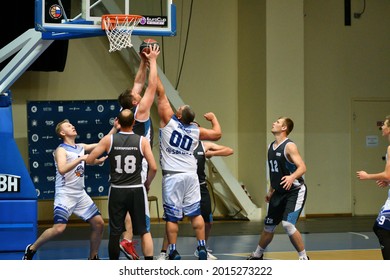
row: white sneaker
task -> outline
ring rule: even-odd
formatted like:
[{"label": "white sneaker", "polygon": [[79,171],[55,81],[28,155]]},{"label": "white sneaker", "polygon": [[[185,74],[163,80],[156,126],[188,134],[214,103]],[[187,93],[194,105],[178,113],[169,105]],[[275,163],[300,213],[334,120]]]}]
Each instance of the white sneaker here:
[{"label": "white sneaker", "polygon": [[169,256],[168,255],[167,253],[161,252],[160,253],[160,254],[157,258],[157,260],[167,260]]},{"label": "white sneaker", "polygon": [[310,260],[308,256],[304,257],[299,257],[299,260]]},{"label": "white sneaker", "polygon": [[218,258],[213,255],[208,251],[207,254],[207,259],[210,260],[217,260]]},{"label": "white sneaker", "polygon": [[[216,260],[219,259],[210,253],[211,249],[209,252],[209,249],[207,249],[207,259],[210,260]],[[198,250],[195,250],[194,255],[197,257],[199,257]]]}]

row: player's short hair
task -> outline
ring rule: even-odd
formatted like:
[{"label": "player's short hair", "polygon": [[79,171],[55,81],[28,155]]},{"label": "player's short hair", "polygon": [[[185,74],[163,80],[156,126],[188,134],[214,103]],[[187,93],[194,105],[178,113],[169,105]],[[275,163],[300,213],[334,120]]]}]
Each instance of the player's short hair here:
[{"label": "player's short hair", "polygon": [[133,95],[132,97],[131,92],[129,89],[125,89],[118,97],[118,101],[122,109],[131,109],[133,106],[132,101],[133,103]]},{"label": "player's short hair", "polygon": [[62,130],[61,126],[63,125],[61,124],[68,123],[69,123],[69,120],[67,119],[62,120],[64,121],[59,122],[56,126],[55,131],[58,137],[63,138],[63,134],[62,136],[60,133]]},{"label": "player's short hair", "polygon": [[287,127],[286,134],[289,135],[293,129],[294,127],[294,123],[291,118],[285,117],[279,117],[279,119],[283,119],[283,125],[285,125]]},{"label": "player's short hair", "polygon": [[195,118],[195,113],[191,108],[189,105],[185,105],[182,107],[181,116],[181,121],[183,124],[187,124],[187,125],[193,122]]},{"label": "player's short hair", "polygon": [[133,112],[129,109],[124,109],[119,113],[117,117],[118,121],[119,124],[124,128],[128,128],[132,126],[134,122],[134,116]]}]

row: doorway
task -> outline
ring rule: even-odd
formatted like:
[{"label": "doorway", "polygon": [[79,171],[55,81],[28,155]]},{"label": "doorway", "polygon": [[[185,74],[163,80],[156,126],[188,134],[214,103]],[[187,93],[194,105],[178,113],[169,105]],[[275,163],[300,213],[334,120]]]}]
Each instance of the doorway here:
[{"label": "doorway", "polygon": [[388,190],[387,188],[379,188],[376,184],[374,180],[366,180],[362,181],[356,178],[356,171],[363,170],[369,173],[378,173],[383,171],[385,167],[385,156],[387,147],[389,143],[387,138],[382,136],[380,129],[385,116],[390,115],[390,100],[353,100],[352,109],[351,153],[352,162],[351,167],[352,205],[352,213],[355,215],[376,215],[386,199]]}]

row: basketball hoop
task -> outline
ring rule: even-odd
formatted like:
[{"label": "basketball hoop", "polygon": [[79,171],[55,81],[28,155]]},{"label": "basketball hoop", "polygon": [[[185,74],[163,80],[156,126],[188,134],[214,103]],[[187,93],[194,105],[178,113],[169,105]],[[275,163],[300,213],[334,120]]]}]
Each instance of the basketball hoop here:
[{"label": "basketball hoop", "polygon": [[131,39],[132,33],[134,29],[138,24],[143,17],[139,15],[112,14],[108,14],[102,16],[101,28],[105,31],[109,41],[110,47],[109,52],[112,52],[123,49],[123,48],[132,47]]}]

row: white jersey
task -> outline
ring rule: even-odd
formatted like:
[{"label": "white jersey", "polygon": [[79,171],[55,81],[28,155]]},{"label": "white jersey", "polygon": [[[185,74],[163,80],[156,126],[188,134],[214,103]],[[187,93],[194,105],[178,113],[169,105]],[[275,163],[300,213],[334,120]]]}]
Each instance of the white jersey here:
[{"label": "white jersey", "polygon": [[185,125],[180,122],[174,114],[173,116],[165,127],[159,129],[160,155],[160,163],[163,173],[164,171],[179,172],[185,172],[196,173],[197,169],[197,164],[193,152],[199,141],[199,128],[195,124]]},{"label": "white jersey", "polygon": [[[78,165],[68,172],[62,175],[58,172],[58,167],[54,157],[55,164],[56,168],[56,175],[55,190],[56,194],[61,193],[66,193],[64,194],[72,193],[76,190],[78,191],[83,190],[85,186],[84,182],[85,162],[81,161]],[[76,144],[75,146],[71,146],[63,143],[63,144],[58,145],[66,150],[66,162],[68,163],[84,155],[84,147],[80,145]]]},{"label": "white jersey", "polygon": [[[388,191],[388,196],[377,217],[376,222],[378,226],[383,228],[387,230],[390,230],[390,188]],[[389,160],[386,153],[386,161],[388,161]],[[389,187],[390,185],[390,181],[388,183]]]}]

